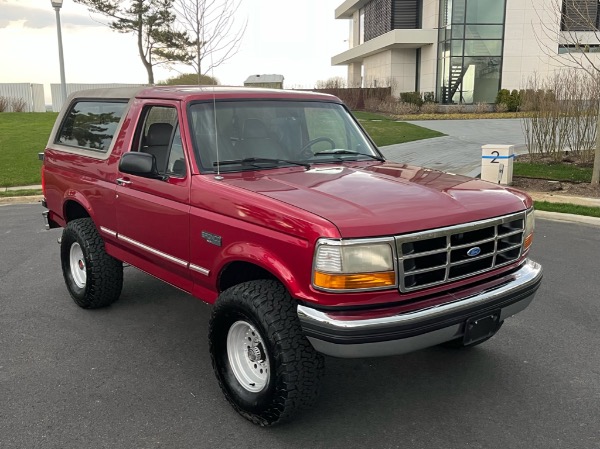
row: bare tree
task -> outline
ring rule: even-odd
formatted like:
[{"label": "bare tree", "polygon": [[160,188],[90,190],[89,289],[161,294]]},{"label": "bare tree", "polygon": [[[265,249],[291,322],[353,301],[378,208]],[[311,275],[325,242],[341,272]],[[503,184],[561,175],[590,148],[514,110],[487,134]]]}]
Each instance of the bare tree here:
[{"label": "bare tree", "polygon": [[76,2],[87,6],[90,11],[101,14],[112,20],[107,24],[111,29],[123,33],[130,33],[136,36],[139,56],[147,72],[149,84],[154,84],[154,77],[153,68],[157,65],[177,62],[188,63],[189,55],[181,49],[189,45],[186,34],[175,30],[174,27],[175,15],[171,13],[174,0],[131,0],[126,2],[119,0],[73,0]]},{"label": "bare tree", "polygon": [[[600,83],[600,55],[592,56],[600,50],[600,33],[599,26],[600,0],[552,0],[549,6],[545,5],[543,9],[536,11],[539,19],[541,33],[536,34],[536,38],[543,52],[560,67],[568,67],[583,70]],[[595,152],[591,184],[600,185],[600,104],[598,104],[598,111]],[[559,52],[555,51],[558,42]]]},{"label": "bare tree", "polygon": [[187,37],[189,43],[186,48],[188,56],[188,64],[194,69],[198,76],[198,84],[200,84],[201,76],[206,74],[232,57],[237,53],[247,25],[247,21],[238,26],[238,22],[235,17],[240,5],[241,0],[175,0],[175,10],[178,17],[178,21]]},{"label": "bare tree", "polygon": [[331,77],[325,80],[318,80],[315,85],[315,89],[341,89],[346,88],[346,81],[343,77],[338,76],[334,77]]}]

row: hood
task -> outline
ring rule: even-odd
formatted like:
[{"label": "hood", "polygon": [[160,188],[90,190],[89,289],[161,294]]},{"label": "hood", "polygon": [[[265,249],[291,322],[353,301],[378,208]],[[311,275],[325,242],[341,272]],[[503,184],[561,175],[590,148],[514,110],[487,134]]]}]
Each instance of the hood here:
[{"label": "hood", "polygon": [[345,238],[393,235],[453,225],[490,218],[523,210],[528,206],[528,198],[519,192],[476,179],[403,164],[387,163],[357,163],[352,165],[320,165],[306,171],[296,169],[253,172],[246,172],[237,177],[226,177],[226,183],[275,199],[317,215],[333,223]]}]

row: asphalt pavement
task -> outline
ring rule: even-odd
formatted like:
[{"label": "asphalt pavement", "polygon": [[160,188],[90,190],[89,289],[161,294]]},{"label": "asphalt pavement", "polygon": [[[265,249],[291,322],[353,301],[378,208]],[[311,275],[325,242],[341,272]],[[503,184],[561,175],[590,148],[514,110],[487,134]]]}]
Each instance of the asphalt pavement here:
[{"label": "asphalt pavement", "polygon": [[464,351],[433,348],[402,356],[359,360],[328,359],[319,404],[287,425],[263,430],[240,418],[224,400],[212,372],[206,340],[209,306],[135,269],[126,268],[123,297],[108,309],[88,311],[76,307],[66,291],[60,269],[58,239],[60,230],[44,231],[40,205],[0,205],[0,448],[32,448],[373,448],[592,449],[600,447],[600,320],[599,281],[600,228],[538,219],[532,257],[544,265],[545,278],[535,300],[526,311],[508,320],[498,335],[479,347]]}]

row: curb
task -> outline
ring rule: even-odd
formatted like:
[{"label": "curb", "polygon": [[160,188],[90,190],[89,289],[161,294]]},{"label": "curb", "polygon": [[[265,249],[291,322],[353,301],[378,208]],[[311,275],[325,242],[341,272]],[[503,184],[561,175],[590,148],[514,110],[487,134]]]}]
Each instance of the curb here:
[{"label": "curb", "polygon": [[589,225],[596,226],[600,227],[600,218],[587,216],[553,212],[544,211],[536,210],[535,215],[536,218],[562,222],[576,223]]},{"label": "curb", "polygon": [[21,204],[25,204],[38,203],[42,201],[44,195],[35,195],[33,196],[24,196],[4,197],[0,197],[0,206],[4,205]]},{"label": "curb", "polygon": [[600,198],[590,197],[586,197],[563,195],[550,193],[540,192],[528,192],[529,196],[535,201],[544,201],[552,203],[561,204],[567,204],[584,206],[589,207],[600,207]]}]

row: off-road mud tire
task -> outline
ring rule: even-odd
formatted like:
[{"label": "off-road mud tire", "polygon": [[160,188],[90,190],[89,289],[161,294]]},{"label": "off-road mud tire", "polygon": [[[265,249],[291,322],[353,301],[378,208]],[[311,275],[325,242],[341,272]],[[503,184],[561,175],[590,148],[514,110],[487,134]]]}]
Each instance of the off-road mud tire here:
[{"label": "off-road mud tire", "polygon": [[[221,388],[226,398],[236,411],[251,422],[261,426],[268,426],[284,422],[293,416],[298,410],[312,406],[318,397],[320,379],[324,370],[324,360],[322,355],[316,352],[302,332],[296,309],[297,304],[281,283],[271,280],[260,280],[243,283],[229,288],[220,295],[213,310],[209,328],[209,344],[213,368]],[[233,372],[228,355],[227,337],[233,325],[240,322],[249,324],[258,331],[269,361],[270,376],[263,390],[258,392],[250,392],[238,382]]]},{"label": "off-road mud tire", "polygon": [[[104,243],[91,218],[83,218],[70,221],[64,229],[61,240],[61,262],[63,274],[68,291],[76,304],[82,308],[91,309],[105,307],[113,303],[119,298],[123,283],[123,269],[122,262],[112,257],[106,253]],[[85,281],[81,280],[81,275],[76,283],[70,260],[71,249],[73,245],[78,245],[83,257]]]}]

